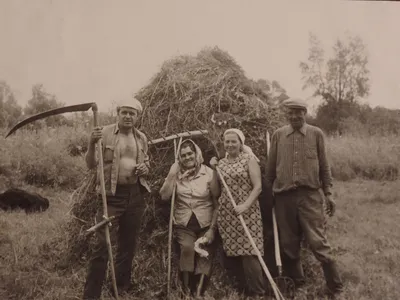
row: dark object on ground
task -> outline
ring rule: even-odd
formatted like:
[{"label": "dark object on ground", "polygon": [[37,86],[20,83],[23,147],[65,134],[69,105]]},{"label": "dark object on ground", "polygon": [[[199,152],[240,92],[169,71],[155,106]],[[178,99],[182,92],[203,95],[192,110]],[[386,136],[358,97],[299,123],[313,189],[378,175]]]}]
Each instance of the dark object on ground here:
[{"label": "dark object on ground", "polygon": [[29,192],[16,188],[12,188],[5,191],[4,193],[0,194],[0,209],[7,211],[9,210],[24,209],[26,213],[41,212],[47,210],[49,206],[49,200],[35,193]]}]

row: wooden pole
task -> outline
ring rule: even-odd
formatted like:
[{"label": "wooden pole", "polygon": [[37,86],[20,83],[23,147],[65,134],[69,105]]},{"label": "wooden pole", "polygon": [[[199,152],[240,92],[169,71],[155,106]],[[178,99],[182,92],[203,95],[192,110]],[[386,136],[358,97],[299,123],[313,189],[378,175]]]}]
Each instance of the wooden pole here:
[{"label": "wooden pole", "polygon": [[152,144],[151,145],[175,139],[180,138],[189,137],[193,137],[203,135],[208,133],[208,131],[206,130],[198,130],[194,131],[189,131],[171,135],[166,137],[159,138],[149,141],[148,140],[148,144]]},{"label": "wooden pole", "polygon": [[[102,146],[102,142],[100,138],[97,143],[98,156],[99,160],[99,165],[100,173],[99,171],[100,179],[100,185],[102,198],[103,210],[103,217],[106,221],[108,218],[108,214],[107,201],[105,187],[103,159]],[[112,279],[112,283],[115,294],[115,298],[118,300],[118,292],[116,282],[115,272],[110,235],[109,229],[110,223],[105,226],[105,234],[108,251],[110,266]],[[98,109],[96,104],[93,104],[92,108],[94,116],[94,127],[98,127]]]},{"label": "wooden pole", "polygon": [[[174,184],[173,192],[172,195],[170,213],[169,224],[168,245],[168,262],[167,269],[168,267],[167,276],[167,299],[170,299],[171,287],[172,259],[172,236],[173,230],[174,210],[174,206],[176,194],[176,184]],[[182,140],[182,136],[181,135],[178,146],[175,137],[174,142],[174,147],[175,163],[178,159],[178,152],[180,148]]]}]

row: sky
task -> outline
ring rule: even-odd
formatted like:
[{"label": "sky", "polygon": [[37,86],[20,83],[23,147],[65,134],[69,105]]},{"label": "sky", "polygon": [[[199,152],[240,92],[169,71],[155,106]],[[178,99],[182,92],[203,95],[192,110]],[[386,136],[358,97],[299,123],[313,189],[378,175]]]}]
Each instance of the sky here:
[{"label": "sky", "polygon": [[112,1],[96,0],[76,1],[37,0],[33,1],[0,0],[0,80],[5,80],[11,87],[19,103],[24,106],[30,98],[33,84],[42,83],[47,91],[68,105],[94,101],[98,103],[99,109],[105,111],[110,108],[111,103],[130,96],[148,83],[159,70],[164,61],[180,54],[196,54],[206,46],[216,46],[228,52],[242,67],[249,78],[258,79],[277,80],[287,91],[288,95],[309,99],[313,90],[303,90],[299,62],[307,59],[309,44],[309,32],[315,32],[328,52],[337,38],[344,37],[347,31],[360,36],[368,47],[371,88],[369,98],[363,99],[373,107],[378,105],[390,108],[400,108],[400,3],[392,2],[324,0],[281,1],[261,0],[244,1],[230,0],[158,0]]}]

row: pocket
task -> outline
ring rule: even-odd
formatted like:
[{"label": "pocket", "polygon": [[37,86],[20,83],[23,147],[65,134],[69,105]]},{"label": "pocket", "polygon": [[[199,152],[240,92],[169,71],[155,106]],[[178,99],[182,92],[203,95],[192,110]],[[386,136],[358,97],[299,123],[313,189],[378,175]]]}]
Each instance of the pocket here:
[{"label": "pocket", "polygon": [[104,151],[104,153],[103,158],[104,162],[111,162],[113,161],[114,153],[114,146],[108,145],[106,145]]},{"label": "pocket", "polygon": [[317,152],[315,148],[311,147],[307,147],[305,150],[306,157],[309,159],[316,159],[317,157]]}]

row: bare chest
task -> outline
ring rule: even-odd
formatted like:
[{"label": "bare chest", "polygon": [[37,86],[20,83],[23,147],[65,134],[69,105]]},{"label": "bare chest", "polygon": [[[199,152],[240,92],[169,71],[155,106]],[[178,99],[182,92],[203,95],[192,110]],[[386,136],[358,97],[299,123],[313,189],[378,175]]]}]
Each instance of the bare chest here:
[{"label": "bare chest", "polygon": [[131,132],[129,135],[121,135],[119,138],[118,145],[120,156],[121,158],[126,157],[132,158],[136,158],[137,154],[137,146],[136,141],[134,136]]}]

